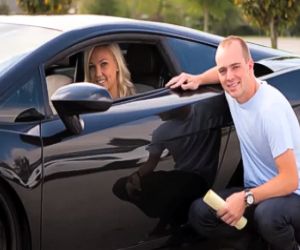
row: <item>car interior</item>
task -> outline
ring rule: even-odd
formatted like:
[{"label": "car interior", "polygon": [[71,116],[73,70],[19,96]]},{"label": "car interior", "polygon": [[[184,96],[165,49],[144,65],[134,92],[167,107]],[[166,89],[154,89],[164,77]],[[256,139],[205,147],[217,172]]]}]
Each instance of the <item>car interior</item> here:
[{"label": "car interior", "polygon": [[158,51],[155,45],[152,45],[136,43],[134,44],[130,44],[126,46],[121,46],[128,68],[131,73],[131,77],[132,81],[137,87],[137,91],[138,93],[153,89],[159,88],[163,87],[165,83],[169,80],[168,75],[168,71],[166,65]]}]

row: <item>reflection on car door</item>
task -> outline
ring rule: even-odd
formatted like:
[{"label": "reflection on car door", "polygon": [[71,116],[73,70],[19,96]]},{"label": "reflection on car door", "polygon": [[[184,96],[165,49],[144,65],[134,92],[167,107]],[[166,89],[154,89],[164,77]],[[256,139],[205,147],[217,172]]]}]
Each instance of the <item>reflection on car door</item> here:
[{"label": "reflection on car door", "polygon": [[[148,148],[151,144],[152,136],[158,128],[166,124],[166,120],[162,119],[162,115],[175,114],[179,107],[201,108],[210,98],[213,105],[212,109],[217,110],[215,118],[213,112],[207,111],[207,107],[201,111],[204,115],[201,120],[197,114],[195,122],[188,131],[176,135],[172,129],[165,140],[171,140],[195,135],[213,127],[220,127],[229,120],[223,94],[208,91],[201,93],[196,93],[187,97],[172,93],[167,89],[163,95],[153,96],[149,99],[144,98],[118,103],[105,112],[86,115],[81,116],[84,123],[84,129],[81,135],[74,136],[67,132],[59,118],[46,122],[42,125],[42,134],[44,145],[44,168],[42,242],[42,249],[106,249],[154,249],[164,239],[154,238],[147,238],[148,233],[154,228],[159,219],[146,216],[144,212],[132,203],[118,198],[113,192],[113,187],[119,179],[132,173],[147,160],[149,154]],[[174,160],[166,150],[155,170],[171,170],[174,166]]]}]

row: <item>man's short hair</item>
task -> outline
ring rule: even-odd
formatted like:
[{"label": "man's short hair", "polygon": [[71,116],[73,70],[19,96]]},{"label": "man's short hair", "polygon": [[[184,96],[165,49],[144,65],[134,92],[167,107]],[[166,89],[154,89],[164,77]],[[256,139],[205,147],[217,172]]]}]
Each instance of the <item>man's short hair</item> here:
[{"label": "man's short hair", "polygon": [[246,61],[248,61],[251,57],[251,55],[248,47],[246,43],[241,37],[237,36],[234,36],[232,35],[225,38],[225,39],[220,42],[219,47],[223,47],[223,48],[229,45],[234,41],[238,41],[241,46],[243,55]]}]

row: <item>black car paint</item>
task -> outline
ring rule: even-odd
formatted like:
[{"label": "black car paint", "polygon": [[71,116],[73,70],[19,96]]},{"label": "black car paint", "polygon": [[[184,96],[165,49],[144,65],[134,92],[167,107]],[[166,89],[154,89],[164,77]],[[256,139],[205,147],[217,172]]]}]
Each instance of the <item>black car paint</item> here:
[{"label": "black car paint", "polygon": [[[102,113],[82,115],[85,126],[80,136],[69,133],[58,116],[50,117],[44,110],[45,120],[12,124],[0,124],[0,136],[1,140],[0,165],[1,180],[21,206],[20,210],[27,218],[31,236],[32,249],[117,249],[136,246],[130,249],[151,249],[156,247],[157,241],[140,242],[156,223],[145,216],[136,208],[113,197],[110,187],[117,178],[131,173],[146,160],[148,153],[146,147],[150,143],[152,132],[163,123],[159,118],[159,113],[173,110],[184,105],[195,105],[205,98],[223,95],[208,88],[209,97],[202,93],[194,93],[188,98],[169,91],[161,99],[161,95],[147,99],[147,93],[135,103],[135,97],[130,101],[119,102],[110,109]],[[145,24],[120,23],[70,31],[44,45],[23,59],[0,78],[0,96],[2,100],[16,90],[38,70],[43,74],[42,66],[62,51],[86,40],[102,36],[130,33],[165,36],[196,42],[201,42],[216,47],[221,38],[192,32]],[[275,55],[255,47],[252,51],[255,59],[260,59]],[[160,166],[163,170],[172,166],[172,159],[167,156],[162,159]],[[226,158],[225,153],[228,131],[225,126],[223,136],[222,159]],[[239,153],[238,148],[230,153],[232,158],[238,158]],[[47,100],[45,86],[40,94]],[[226,107],[223,98],[218,101]],[[40,82],[43,86],[45,82],[41,77]],[[136,107],[145,107],[141,111]],[[276,77],[270,81],[277,81]],[[233,159],[226,163],[233,163]],[[293,99],[299,99],[296,95]],[[294,79],[298,77],[298,72]]]},{"label": "black car paint", "polygon": [[[44,213],[48,215],[43,218],[43,249],[57,249],[61,248],[86,249],[86,242],[90,242],[89,249],[98,249],[100,245],[102,249],[115,249],[137,244],[153,227],[153,222],[146,220],[136,207],[128,206],[113,196],[111,189],[117,178],[129,174],[147,159],[147,154],[146,146],[150,143],[152,131],[163,123],[157,115],[162,112],[170,111],[178,106],[189,105],[204,98],[198,97],[191,97],[182,102],[181,97],[167,96],[159,98],[168,100],[167,104],[158,98],[149,100],[141,100],[138,104],[134,102],[130,105],[118,104],[106,112],[81,116],[86,126],[82,134],[78,136],[67,135],[63,136],[64,126],[57,120],[44,123],[42,137],[46,140],[54,141],[54,144],[48,143],[44,150],[44,167],[45,171],[44,180]],[[59,191],[62,201],[57,199],[53,190]],[[170,158],[164,159],[164,165],[169,165]],[[140,225],[140,220],[144,221],[148,228]],[[60,217],[64,213],[64,219],[63,224]],[[138,107],[146,107],[142,111]],[[130,225],[137,225],[129,229]],[[58,128],[55,132],[52,127]],[[119,119],[111,119],[116,116]],[[82,223],[83,217],[86,222]],[[222,96],[216,94],[223,100]],[[92,199],[92,207],[90,203]]]}]

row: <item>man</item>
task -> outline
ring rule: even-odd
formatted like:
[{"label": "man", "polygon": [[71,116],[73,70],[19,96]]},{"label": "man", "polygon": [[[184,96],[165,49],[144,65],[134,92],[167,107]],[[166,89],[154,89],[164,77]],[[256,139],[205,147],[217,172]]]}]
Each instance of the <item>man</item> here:
[{"label": "man", "polygon": [[300,160],[300,128],[296,117],[289,103],[280,92],[265,82],[262,82],[255,77],[253,68],[254,64],[247,45],[241,38],[234,36],[229,36],[219,44],[215,58],[217,66],[200,75],[195,76],[184,73],[170,80],[167,86],[173,88],[180,87],[184,89],[196,89],[201,84],[219,81],[224,89],[240,143],[244,170],[244,187],[225,190],[218,192],[226,201],[226,206],[215,213],[200,199],[193,202],[190,211],[190,222],[199,233],[208,237],[239,237],[243,233],[230,226],[234,226],[244,213],[248,220],[248,229],[252,224],[267,243],[275,250],[296,250],[300,241],[300,191],[299,182]]}]

